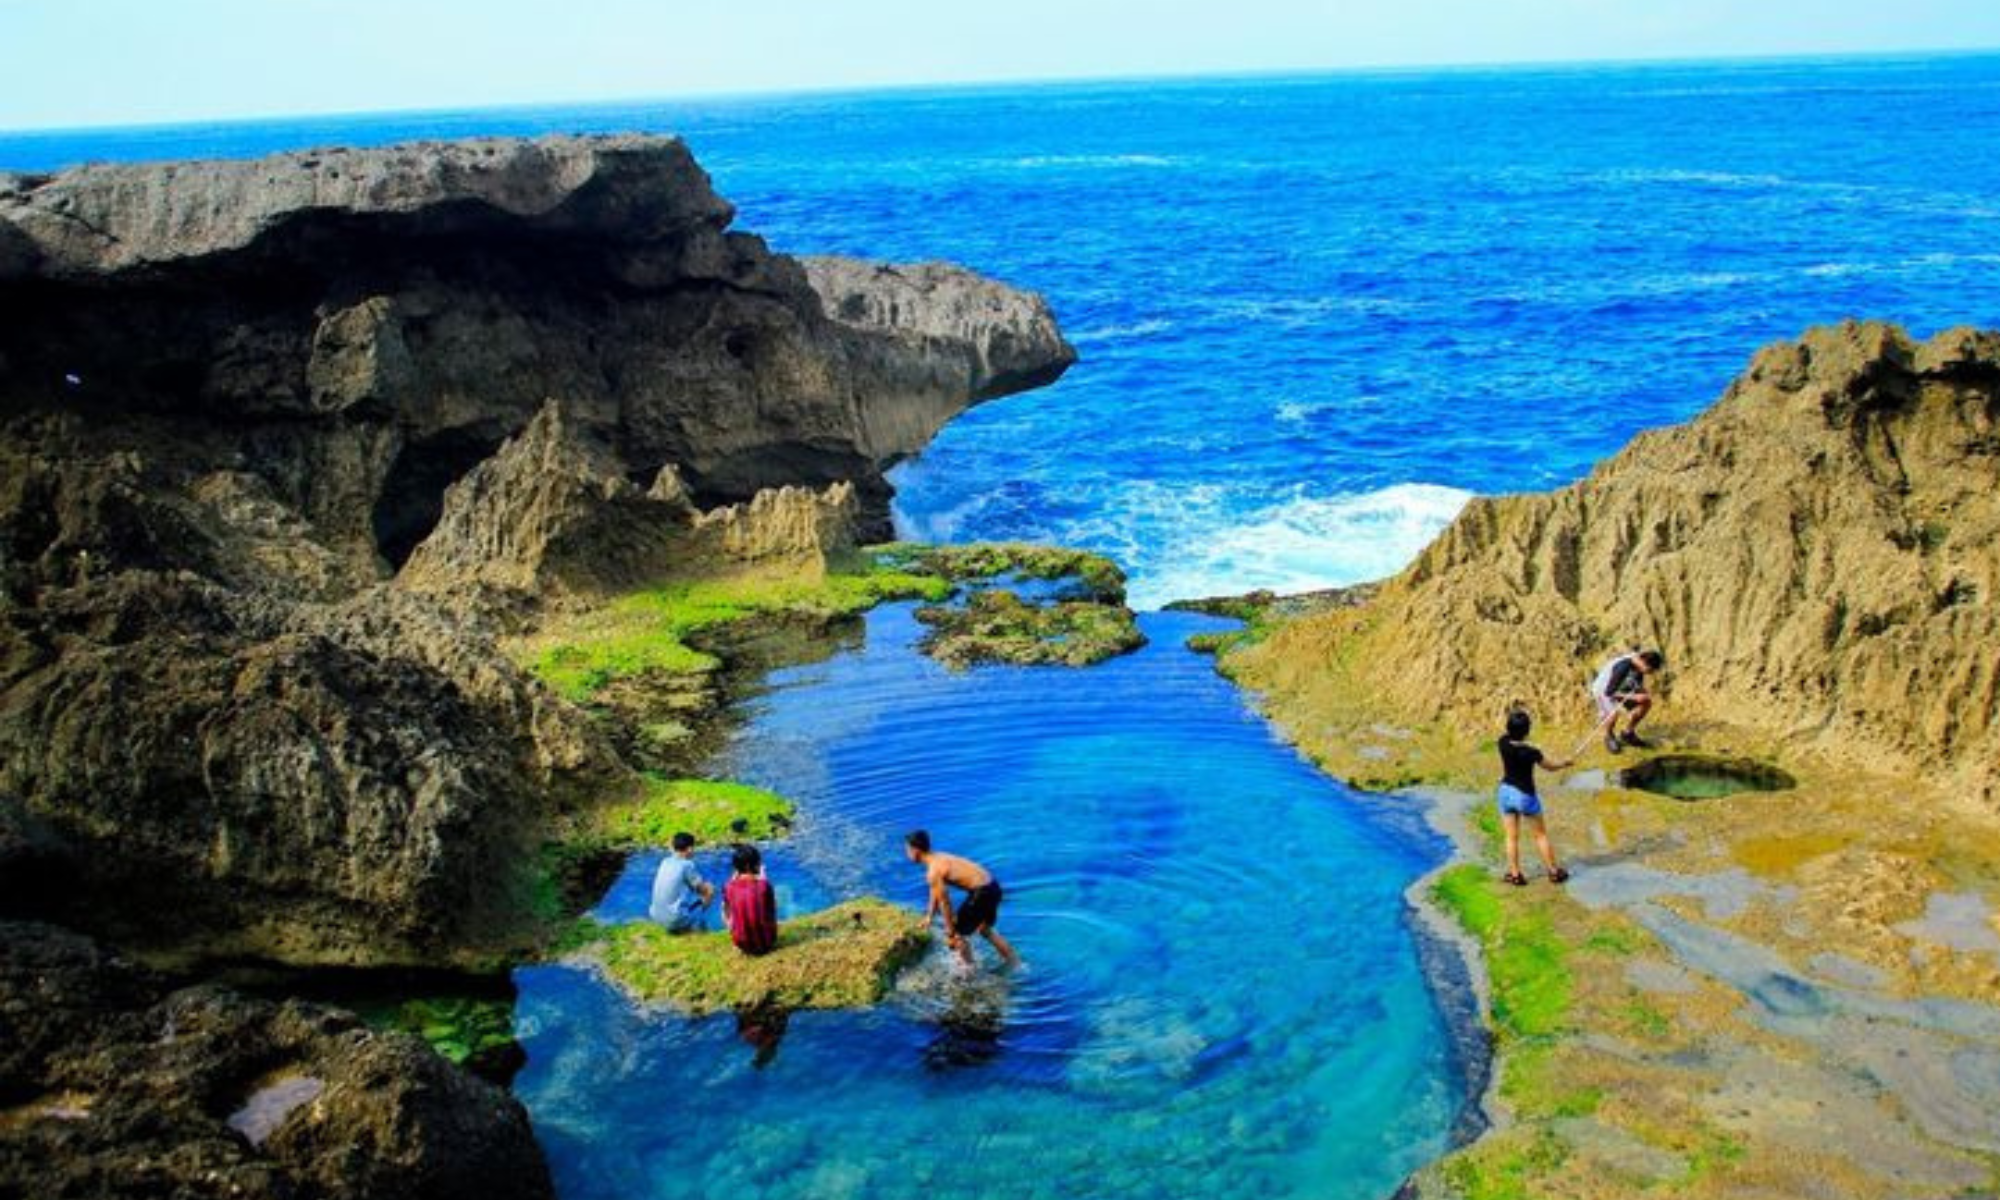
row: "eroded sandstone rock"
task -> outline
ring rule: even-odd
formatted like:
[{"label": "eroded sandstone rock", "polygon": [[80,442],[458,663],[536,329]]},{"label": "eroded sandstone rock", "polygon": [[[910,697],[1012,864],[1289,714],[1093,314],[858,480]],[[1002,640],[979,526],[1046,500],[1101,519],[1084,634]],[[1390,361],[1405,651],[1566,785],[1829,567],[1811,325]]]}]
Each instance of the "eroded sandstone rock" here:
[{"label": "eroded sandstone rock", "polygon": [[803,487],[766,488],[747,502],[703,512],[691,502],[678,468],[665,464],[645,489],[625,477],[616,460],[552,400],[525,430],[447,491],[439,525],[414,552],[396,580],[407,589],[430,594],[463,594],[464,589],[490,589],[536,599],[603,597],[649,583],[752,568],[777,569],[816,579],[828,560],[851,549],[858,512],[852,486],[836,483],[822,493]]},{"label": "eroded sandstone rock", "polygon": [[1577,484],[1551,493],[1481,498],[1366,606],[1298,619],[1231,663],[1292,725],[1311,727],[1370,712],[1486,730],[1513,700],[1527,701],[1558,727],[1586,720],[1585,684],[1600,658],[1631,644],[1659,645],[1668,657],[1672,720],[1721,722],[1874,768],[1954,777],[1991,812],[2000,812],[2000,334],[1956,329],[1919,344],[1890,325],[1851,322],[1765,349],[1713,407],[1687,424],[1648,432]]}]

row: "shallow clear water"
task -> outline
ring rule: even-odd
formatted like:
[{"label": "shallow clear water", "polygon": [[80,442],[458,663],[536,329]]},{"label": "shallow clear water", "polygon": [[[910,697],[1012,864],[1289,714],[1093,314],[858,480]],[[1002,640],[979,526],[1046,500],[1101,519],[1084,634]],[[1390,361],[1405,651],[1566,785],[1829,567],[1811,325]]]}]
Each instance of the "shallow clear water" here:
[{"label": "shallow clear water", "polygon": [[[892,1003],[875,1013],[796,1013],[770,1064],[759,1070],[731,1015],[696,1021],[636,1010],[593,976],[555,966],[519,972],[519,1018],[530,1059],[515,1088],[532,1111],[565,1197],[764,1196],[1381,1196],[1441,1146],[1464,1095],[1436,1005],[1418,968],[1400,893],[1441,851],[1406,819],[1327,780],[1294,755],[1182,639],[1215,622],[1171,613],[1146,618],[1151,647],[1095,669],[988,669],[953,675],[915,652],[916,622],[902,606],[872,614],[865,648],[776,676],[729,755],[736,775],[798,797],[804,820],[768,860],[786,912],[870,891],[921,906],[922,874],[901,856],[901,834],[925,825],[941,846],[978,857],[1009,889],[1000,926],[1030,963],[1026,973],[959,978],[937,960],[913,970]],[[609,919],[640,915],[657,855],[637,858],[599,909]]]},{"label": "shallow clear water", "polygon": [[1057,387],[976,409],[899,474],[907,531],[936,540],[1042,537],[1113,552],[1132,570],[1139,600],[1349,582],[1394,571],[1455,512],[1467,493],[1540,489],[1576,478],[1642,428],[1685,419],[1714,399],[1760,344],[1850,316],[1890,317],[1927,333],[1952,324],[2000,325],[2000,57],[1971,56],[1355,74],[1314,78],[1116,83],[410,115],[82,134],[0,135],[0,166],[44,167],[82,159],[256,153],[283,147],[481,133],[640,129],[683,133],[751,229],[788,251],[953,259],[1047,294],[1085,358]]}]

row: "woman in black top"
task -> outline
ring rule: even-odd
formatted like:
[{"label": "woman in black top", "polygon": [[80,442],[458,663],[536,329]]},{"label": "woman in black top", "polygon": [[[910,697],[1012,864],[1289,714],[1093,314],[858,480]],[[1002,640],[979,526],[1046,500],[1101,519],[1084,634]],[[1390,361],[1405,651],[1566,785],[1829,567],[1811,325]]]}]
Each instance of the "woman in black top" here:
[{"label": "woman in black top", "polygon": [[1505,735],[1497,743],[1503,767],[1503,777],[1498,789],[1498,804],[1504,828],[1507,869],[1504,881],[1520,887],[1527,882],[1521,866],[1519,848],[1520,823],[1524,818],[1530,822],[1536,845],[1551,883],[1563,883],[1569,875],[1556,861],[1547,833],[1536,786],[1535,769],[1538,765],[1549,770],[1565,770],[1573,763],[1546,758],[1541,750],[1525,741],[1533,726],[1529,712],[1517,707],[1508,713]]}]

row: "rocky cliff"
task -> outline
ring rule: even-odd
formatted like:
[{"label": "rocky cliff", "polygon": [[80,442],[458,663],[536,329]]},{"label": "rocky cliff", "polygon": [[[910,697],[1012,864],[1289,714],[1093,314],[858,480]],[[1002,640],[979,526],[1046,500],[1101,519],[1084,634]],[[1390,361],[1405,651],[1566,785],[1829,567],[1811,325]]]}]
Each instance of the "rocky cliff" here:
[{"label": "rocky cliff", "polygon": [[52,177],[0,176],[0,378],[10,408],[83,416],[145,414],[158,424],[152,457],[199,452],[216,425],[258,440],[229,439],[288,508],[364,574],[374,558],[398,564],[435,521],[443,490],[556,397],[636,475],[673,463],[702,504],[747,500],[764,487],[852,482],[877,527],[886,515],[883,467],[916,451],[966,405],[1051,381],[1075,359],[1040,300],[943,265],[899,269],[816,259],[811,270],[831,289],[825,304],[799,263],[728,227],[732,213],[681,143],[663,138],[498,140],[282,155],[257,161],[86,167]]},{"label": "rocky cliff", "polygon": [[1578,484],[1547,494],[1481,498],[1368,604],[1289,623],[1230,663],[1315,748],[1388,739],[1364,733],[1371,721],[1449,722],[1471,740],[1491,736],[1510,700],[1530,702],[1566,748],[1566,731],[1589,727],[1585,683],[1602,657],[1632,644],[1659,645],[1668,656],[1670,694],[1661,722],[1751,730],[1776,744],[1879,770],[1945,778],[1990,814],[2000,814],[2000,333],[1952,330],[1919,344],[1889,325],[1848,323],[1765,349],[1713,407],[1688,424],[1645,433]]},{"label": "rocky cliff", "polygon": [[536,605],[723,561],[805,560],[814,546],[884,529],[889,491],[881,473],[968,405],[1058,377],[1074,357],[1040,300],[951,268],[796,262],[729,228],[731,210],[679,142],[654,137],[478,141],[280,155],[258,161],[86,167],[54,176],[0,176],[0,835],[0,850],[68,888],[6,889],[9,900],[138,947],[321,962],[428,962],[494,945],[519,905],[517,870],[547,811],[630,781],[629,769],[586,720],[494,648]]},{"label": "rocky cliff", "polygon": [[857,517],[854,489],[844,482],[820,491],[794,486],[765,489],[747,502],[703,511],[692,502],[678,469],[668,464],[644,488],[627,479],[617,461],[552,400],[527,428],[446,491],[438,524],[396,576],[399,586],[478,607],[507,608],[523,601],[588,600],[650,583],[752,568],[768,568],[806,577],[818,576],[829,559],[852,549]]}]

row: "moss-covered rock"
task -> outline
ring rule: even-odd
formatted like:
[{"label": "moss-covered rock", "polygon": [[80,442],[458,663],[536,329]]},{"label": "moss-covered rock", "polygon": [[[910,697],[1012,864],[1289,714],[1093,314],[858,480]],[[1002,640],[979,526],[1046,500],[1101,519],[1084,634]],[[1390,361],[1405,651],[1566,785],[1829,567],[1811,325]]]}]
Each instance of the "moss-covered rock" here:
[{"label": "moss-covered rock", "polygon": [[721,665],[717,656],[700,647],[705,635],[757,618],[800,618],[827,621],[857,614],[885,601],[899,599],[941,600],[951,591],[951,582],[933,573],[915,573],[861,559],[843,569],[813,579],[781,574],[744,573],[731,578],[672,583],[632,592],[582,614],[551,620],[516,652],[525,666],[567,698],[580,703],[597,702],[608,688],[625,681],[650,680],[669,688],[681,685],[678,677],[711,673]]},{"label": "moss-covered rock", "polygon": [[853,901],[782,923],[777,947],[768,955],[753,957],[739,952],[724,932],[673,935],[648,920],[601,927],[572,958],[593,965],[622,990],[641,1002],[667,1004],[695,1013],[747,1007],[831,1008],[867,1006],[881,1000],[899,970],[922,955],[931,938],[916,912],[872,898]]},{"label": "moss-covered rock", "polygon": [[866,552],[879,567],[941,577],[956,583],[1006,579],[1074,582],[1061,598],[1121,606],[1125,600],[1125,575],[1115,562],[1101,555],[1072,548],[1024,543],[981,543],[936,546],[911,543],[893,543],[870,548]]},{"label": "moss-covered rock", "polygon": [[643,776],[642,794],[632,801],[598,809],[590,815],[583,837],[608,850],[627,851],[667,845],[676,832],[691,832],[699,841],[762,840],[784,835],[793,823],[793,802],[773,792],[737,782]]},{"label": "moss-covered rock", "polygon": [[1242,628],[1191,635],[1185,643],[1191,651],[1218,656],[1261,642],[1280,622],[1339,609],[1358,607],[1377,592],[1379,585],[1371,583],[1281,596],[1267,589],[1236,596],[1213,597],[1174,601],[1165,606],[1167,611],[1191,612],[1241,621]]},{"label": "moss-covered rock", "polygon": [[373,1028],[398,1030],[418,1035],[443,1057],[482,1076],[504,1084],[525,1059],[514,1033],[514,1003],[511,998],[453,995],[412,997],[391,1003],[357,1003],[351,1007]]},{"label": "moss-covered rock", "polygon": [[960,668],[979,663],[1086,666],[1144,646],[1145,640],[1131,611],[1123,606],[1083,601],[1063,601],[1047,604],[1030,604],[1011,591],[997,589],[974,594],[961,607],[930,606],[917,610],[917,618],[931,628],[924,642],[924,651],[947,665]]}]

